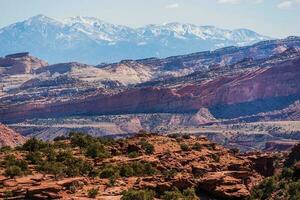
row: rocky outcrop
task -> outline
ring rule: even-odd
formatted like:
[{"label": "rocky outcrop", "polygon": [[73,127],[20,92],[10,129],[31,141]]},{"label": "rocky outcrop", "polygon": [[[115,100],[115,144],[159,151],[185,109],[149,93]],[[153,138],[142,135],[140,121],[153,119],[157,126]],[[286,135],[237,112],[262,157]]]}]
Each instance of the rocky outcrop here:
[{"label": "rocky outcrop", "polygon": [[0,58],[0,75],[3,74],[15,75],[16,74],[25,74],[32,73],[34,70],[48,65],[45,61],[39,59],[29,55],[29,53],[18,53],[20,54],[15,54],[9,55],[4,58]]},{"label": "rocky outcrop", "polygon": [[22,144],[26,141],[26,138],[22,136],[6,126],[2,124],[0,124],[0,147],[6,146],[15,147]]},{"label": "rocky outcrop", "polygon": [[249,158],[253,161],[254,165],[254,168],[257,172],[266,177],[274,175],[276,169],[275,168],[275,163],[276,157],[272,156],[274,155],[269,155],[268,154],[264,155],[256,155]]},{"label": "rocky outcrop", "polygon": [[289,166],[287,167],[291,166],[297,162],[300,161],[300,143],[299,143],[293,147],[290,152],[285,162],[285,166]]}]

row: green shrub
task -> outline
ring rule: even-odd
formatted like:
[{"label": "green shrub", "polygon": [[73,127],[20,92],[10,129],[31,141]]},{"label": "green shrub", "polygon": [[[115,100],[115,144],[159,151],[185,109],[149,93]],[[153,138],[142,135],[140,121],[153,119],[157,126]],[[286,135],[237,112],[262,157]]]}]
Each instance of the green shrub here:
[{"label": "green shrub", "polygon": [[129,164],[132,168],[134,173],[134,176],[140,176],[149,175],[153,175],[155,172],[155,170],[150,163],[146,162],[144,163],[137,161],[138,162],[133,162]]},{"label": "green shrub", "polygon": [[41,164],[37,166],[37,169],[42,172],[52,174],[57,178],[57,177],[62,176],[65,174],[66,166],[64,164],[57,162],[53,162],[45,161],[41,163],[39,163]]},{"label": "green shrub", "polygon": [[183,191],[183,195],[185,200],[197,200],[199,199],[198,196],[197,196],[194,188],[187,188],[187,189]]},{"label": "green shrub", "polygon": [[103,145],[97,142],[98,143],[93,143],[88,146],[86,151],[86,155],[92,158],[104,158],[108,157],[108,153],[105,149]]},{"label": "green shrub", "polygon": [[95,141],[91,136],[84,134],[83,133],[71,132],[69,135],[71,142],[71,143],[73,146],[77,146],[81,148],[86,148],[92,143]]},{"label": "green shrub", "polygon": [[197,200],[199,199],[196,194],[194,189],[193,188],[189,188],[185,190],[182,191],[184,192],[179,191],[176,187],[173,191],[165,191],[163,195],[160,197],[164,200]]},{"label": "green shrub", "polygon": [[32,138],[28,140],[23,144],[22,149],[26,151],[32,151],[30,152],[36,151],[40,151],[48,146],[50,144],[46,144],[48,143],[42,141],[35,138]]},{"label": "green shrub", "polygon": [[165,170],[161,173],[165,176],[164,177],[168,179],[173,178],[176,176],[177,172],[175,169],[169,169]]},{"label": "green shrub", "polygon": [[88,192],[88,197],[91,198],[95,198],[96,197],[98,193],[98,189],[96,188],[92,188],[94,189],[90,189]]},{"label": "green shrub", "polygon": [[79,158],[73,158],[64,162],[66,168],[65,172],[67,176],[72,177],[83,175],[89,175],[90,173],[93,169],[92,165],[86,161],[83,160]]},{"label": "green shrub", "polygon": [[190,149],[188,145],[184,143],[180,145],[182,151],[189,151]]},{"label": "green shrub", "polygon": [[100,174],[100,178],[106,178],[117,177],[119,175],[119,171],[116,167],[109,165],[107,166],[106,166],[101,170]]},{"label": "green shrub", "polygon": [[13,166],[8,166],[5,171],[5,175],[10,177],[12,178],[16,176],[21,176],[23,173],[20,167],[15,165],[11,165]]},{"label": "green shrub", "polygon": [[62,151],[57,152],[59,153],[54,153],[55,155],[55,161],[58,162],[71,162],[71,160],[75,159],[75,158],[72,153],[71,150],[64,150]]},{"label": "green shrub", "polygon": [[11,177],[24,175],[24,174],[28,173],[28,165],[26,161],[22,160],[17,160],[15,156],[11,155],[6,155],[2,163],[5,167],[5,173],[6,175]]},{"label": "green shrub", "polygon": [[197,142],[197,143],[194,144],[192,148],[192,149],[197,151],[201,151],[202,147],[202,145],[201,144]]},{"label": "green shrub", "polygon": [[69,137],[64,136],[63,134],[62,136],[58,136],[53,139],[53,141],[60,141],[69,139]]},{"label": "green shrub", "polygon": [[282,173],[281,171],[281,176],[279,177],[284,178],[292,178],[294,173],[294,170],[291,168],[283,168]]},{"label": "green shrub", "polygon": [[10,190],[6,190],[8,191],[4,191],[3,196],[4,194],[4,198],[9,198],[14,196],[13,192]]},{"label": "green shrub", "polygon": [[130,189],[127,191],[123,192],[123,197],[122,195],[121,200],[153,200],[155,196],[155,193],[153,191],[149,190],[136,190]]},{"label": "green shrub", "polygon": [[276,183],[277,181],[275,177],[270,177],[265,179],[257,186],[252,189],[251,194],[251,199],[266,199],[271,196],[273,192],[277,189]]},{"label": "green shrub", "polygon": [[183,198],[183,196],[181,192],[177,189],[173,191],[165,191],[161,198],[164,200],[182,200]]},{"label": "green shrub", "polygon": [[128,153],[128,157],[131,158],[135,158],[140,156],[141,155],[137,152],[135,151],[131,151],[133,152]]},{"label": "green shrub", "polygon": [[150,155],[154,153],[154,146],[150,143],[145,140],[141,140],[140,143],[140,144],[142,148],[143,149],[144,149],[147,155]]},{"label": "green shrub", "polygon": [[30,161],[30,163],[35,164],[36,164],[42,161],[42,153],[38,152],[39,151],[35,151],[33,152],[29,152],[26,156],[26,160]]},{"label": "green shrub", "polygon": [[214,161],[216,162],[220,162],[220,156],[217,154],[212,154],[211,156]]},{"label": "green shrub", "polygon": [[125,177],[129,177],[134,176],[134,172],[132,167],[129,165],[123,165],[120,169],[120,176]]},{"label": "green shrub", "polygon": [[0,148],[0,152],[7,152],[12,151],[12,148],[9,146],[4,146]]}]

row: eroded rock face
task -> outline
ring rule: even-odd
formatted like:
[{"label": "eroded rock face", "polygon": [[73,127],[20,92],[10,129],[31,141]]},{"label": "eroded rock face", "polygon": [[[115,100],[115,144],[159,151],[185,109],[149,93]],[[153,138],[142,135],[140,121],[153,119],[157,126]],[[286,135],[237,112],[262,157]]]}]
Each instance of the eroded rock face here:
[{"label": "eroded rock face", "polygon": [[291,166],[295,163],[299,161],[300,161],[300,143],[298,143],[298,144],[294,146],[291,150],[291,151],[286,160],[285,163],[286,166]]},{"label": "eroded rock face", "polygon": [[29,55],[29,53],[21,53],[17,54],[9,55],[4,58],[0,58],[0,75],[3,74],[15,75],[18,74],[26,74],[34,72],[32,71],[34,70],[49,65],[44,61]]},{"label": "eroded rock face", "polygon": [[22,136],[6,126],[2,124],[0,124],[0,147],[6,146],[15,147],[22,144],[26,141],[26,138]]},{"label": "eroded rock face", "polygon": [[271,155],[265,154],[267,155],[257,155],[249,158],[252,160],[253,160],[254,166],[254,168],[257,172],[266,177],[274,175],[275,171],[275,162],[276,158],[272,155]]},{"label": "eroded rock face", "polygon": [[195,112],[204,107],[213,107],[219,105],[229,105],[255,101],[257,100],[280,97],[288,97],[294,95],[300,95],[300,67],[300,58],[295,60],[290,61],[271,67],[266,67],[236,75],[220,77],[212,80],[197,82],[192,85],[182,85],[175,88],[161,87],[134,88],[115,94],[98,94],[77,99],[71,100],[52,102],[35,102],[24,104],[10,106],[6,109],[3,109],[0,115],[8,121],[17,121],[25,118],[42,117],[60,117],[79,113],[92,115],[132,113],[178,112],[180,113]]}]

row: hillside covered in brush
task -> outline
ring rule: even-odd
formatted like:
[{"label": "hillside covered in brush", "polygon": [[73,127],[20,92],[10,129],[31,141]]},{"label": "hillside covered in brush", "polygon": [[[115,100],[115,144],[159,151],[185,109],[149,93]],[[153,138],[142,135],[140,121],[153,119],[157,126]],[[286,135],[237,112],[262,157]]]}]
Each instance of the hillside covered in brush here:
[{"label": "hillside covered in brush", "polygon": [[[67,137],[58,137],[52,142],[45,142],[32,138],[23,145],[15,148],[2,147],[0,155],[1,164],[0,193],[1,198],[8,199],[68,199],[72,198],[83,199],[92,198],[101,199],[142,200],[160,199],[165,200],[185,199],[189,200],[198,199],[250,199],[267,199],[266,195],[274,192],[269,190],[269,180],[273,180],[273,178],[264,179],[279,173],[284,159],[283,154],[267,154],[257,153],[241,154],[235,149],[226,149],[209,141],[203,137],[197,137],[190,135],[173,135],[165,136],[150,134],[146,132],[140,132],[137,136],[125,139],[94,138],[80,133],[72,133]],[[296,181],[296,176],[289,170],[284,169],[282,173],[289,172],[285,180]],[[295,192],[299,192],[299,188],[293,187]],[[288,164],[294,161],[287,160]],[[288,189],[293,189],[291,184]],[[294,199],[288,195],[288,199]]]}]

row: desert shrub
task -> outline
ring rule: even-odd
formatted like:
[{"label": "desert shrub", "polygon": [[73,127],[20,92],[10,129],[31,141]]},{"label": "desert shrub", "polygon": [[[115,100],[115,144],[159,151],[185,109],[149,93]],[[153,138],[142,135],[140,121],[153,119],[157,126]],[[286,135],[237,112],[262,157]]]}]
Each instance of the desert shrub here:
[{"label": "desert shrub", "polygon": [[190,139],[192,137],[188,134],[185,134],[181,137],[184,139]]},{"label": "desert shrub", "polygon": [[137,152],[135,151],[131,151],[133,152],[128,153],[128,157],[131,158],[135,158],[141,155]]},{"label": "desert shrub", "polygon": [[105,166],[101,171],[100,174],[100,178],[106,178],[117,177],[119,175],[119,171],[118,168],[111,165],[109,165]]},{"label": "desert shrub", "polygon": [[152,133],[150,133],[145,130],[140,130],[137,134],[137,136],[142,137],[146,137],[151,134]]},{"label": "desert shrub", "polygon": [[283,168],[283,169],[280,176],[282,178],[292,178],[294,173],[294,170],[291,168]]},{"label": "desert shrub", "polygon": [[53,174],[56,178],[60,176],[62,176],[66,173],[64,173],[66,169],[66,166],[64,164],[57,162],[53,162],[45,161],[41,163],[40,163],[37,167],[38,170],[45,173]]},{"label": "desert shrub", "polygon": [[12,178],[16,176],[21,176],[23,173],[20,167],[15,165],[11,165],[13,166],[8,166],[5,171],[5,175],[10,177]]},{"label": "desert shrub", "polygon": [[97,168],[91,168],[93,169],[89,172],[88,176],[90,177],[94,177],[92,178],[100,176],[101,170]]},{"label": "desert shrub", "polygon": [[8,152],[12,150],[13,149],[9,146],[4,146],[0,148],[0,152]]},{"label": "desert shrub", "polygon": [[170,191],[165,191],[163,195],[160,197],[164,200],[197,200],[199,199],[196,194],[194,189],[193,188],[189,188],[185,190],[182,191],[184,192],[179,191],[176,187],[174,190]]},{"label": "desert shrub", "polygon": [[33,152],[29,152],[26,156],[26,160],[30,161],[31,164],[36,164],[42,161],[43,158],[42,153],[38,152],[39,151],[35,151]]},{"label": "desert shrub", "polygon": [[54,161],[61,162],[69,162],[74,159],[75,159],[71,151],[69,150],[62,150],[64,151],[60,151],[56,154],[55,158],[56,160]]},{"label": "desert shrub", "polygon": [[156,173],[156,172],[155,168],[150,164],[152,163],[143,163],[139,161],[137,161],[135,162],[129,163],[124,165],[120,167],[120,176],[125,177],[137,176],[152,175]]},{"label": "desert shrub", "polygon": [[190,149],[188,145],[184,143],[180,145],[182,151],[189,151]]},{"label": "desert shrub", "polygon": [[116,144],[116,143],[115,139],[107,137],[101,137],[97,138],[97,141],[106,146],[108,145],[112,145]]},{"label": "desert shrub", "polygon": [[197,143],[194,144],[192,148],[193,150],[200,151],[202,149],[202,145],[201,144],[197,142]]},{"label": "desert shrub", "polygon": [[211,156],[214,161],[216,162],[220,162],[220,156],[217,154],[212,154]]},{"label": "desert shrub", "polygon": [[288,193],[290,197],[290,200],[299,200],[300,198],[300,181],[296,181],[298,182],[293,182],[288,185]]},{"label": "desert shrub", "polygon": [[77,146],[81,148],[87,148],[90,144],[95,142],[95,138],[92,138],[91,136],[81,133],[73,132],[72,131],[69,135],[70,140],[72,145],[75,146]]},{"label": "desert shrub", "polygon": [[269,177],[262,181],[258,186],[254,187],[251,193],[251,199],[266,199],[271,196],[272,192],[273,192],[277,189],[276,185],[276,181],[275,177]]},{"label": "desert shrub", "polygon": [[182,193],[185,200],[197,200],[199,199],[198,196],[197,196],[194,188],[187,188],[185,191],[184,189]]},{"label": "desert shrub", "polygon": [[91,198],[95,198],[96,197],[98,193],[98,189],[96,188],[92,188],[94,189],[90,189],[88,192],[88,197]]},{"label": "desert shrub", "polygon": [[11,155],[6,155],[2,163],[5,167],[5,174],[10,177],[19,176],[23,175],[27,173],[28,173],[28,165],[26,161],[22,160],[17,160],[15,156]]},{"label": "desert shrub", "polygon": [[60,141],[69,139],[69,137],[62,135],[63,136],[58,136],[53,139],[53,141]]},{"label": "desert shrub", "polygon": [[147,155],[150,155],[154,153],[154,146],[150,143],[145,140],[141,140],[140,143],[140,144],[142,148],[143,149],[144,149]]},{"label": "desert shrub", "polygon": [[28,140],[23,144],[22,149],[22,150],[34,152],[32,151],[40,151],[48,146],[49,146],[49,144],[40,140],[39,140],[35,138],[32,138]]},{"label": "desert shrub", "polygon": [[161,198],[164,200],[182,200],[183,198],[183,196],[179,190],[176,190],[172,191],[165,191]]},{"label": "desert shrub", "polygon": [[10,190],[6,190],[8,191],[4,191],[3,196],[4,194],[4,198],[9,198],[14,196],[13,192]]},{"label": "desert shrub", "polygon": [[133,162],[129,164],[132,168],[134,173],[134,176],[140,176],[149,175],[153,175],[155,172],[155,170],[150,163],[146,162],[147,163],[143,163],[138,161],[137,162]]},{"label": "desert shrub", "polygon": [[45,149],[43,153],[44,153],[45,156],[47,161],[56,161],[58,154],[55,150],[54,148],[49,148]]},{"label": "desert shrub", "polygon": [[92,158],[105,158],[109,156],[108,152],[105,149],[103,145],[97,142],[98,143],[93,143],[88,146],[86,151],[86,155]]},{"label": "desert shrub", "polygon": [[84,159],[74,157],[71,151],[67,150],[65,151],[60,151],[56,154],[50,157],[52,157],[52,158],[42,162],[37,167],[39,171],[56,175],[65,175],[71,177],[82,175],[89,175],[93,169],[91,165],[91,164],[86,161],[82,160]]},{"label": "desert shrub", "polygon": [[134,173],[133,168],[129,165],[123,165],[122,167],[121,165],[120,172],[120,176],[125,177],[129,177],[134,176]]},{"label": "desert shrub", "polygon": [[67,167],[65,172],[67,176],[72,177],[82,175],[86,175],[90,174],[90,173],[93,169],[92,165],[86,161],[83,160],[79,158],[73,158],[63,163],[67,166],[65,167]]},{"label": "desert shrub", "polygon": [[163,171],[162,172],[162,173],[165,177],[166,178],[168,179],[173,178],[176,176],[177,172],[175,169],[167,169]]},{"label": "desert shrub", "polygon": [[123,197],[122,195],[121,200],[153,200],[155,195],[155,192],[154,192],[150,190],[136,190],[130,189],[127,191],[123,192]]}]

